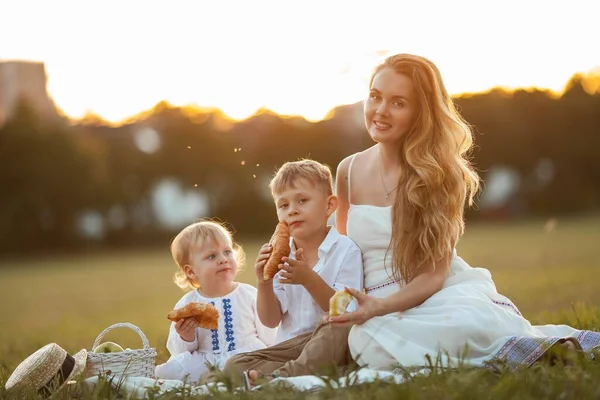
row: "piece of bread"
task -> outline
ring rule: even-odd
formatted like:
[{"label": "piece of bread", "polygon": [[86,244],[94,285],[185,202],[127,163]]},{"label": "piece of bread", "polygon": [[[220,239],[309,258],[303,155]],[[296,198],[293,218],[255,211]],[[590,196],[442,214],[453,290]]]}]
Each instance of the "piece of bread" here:
[{"label": "piece of bread", "polygon": [[187,318],[194,318],[199,324],[200,328],[211,329],[218,329],[219,311],[211,304],[192,302],[180,308],[170,311],[167,316],[168,319],[174,322]]},{"label": "piece of bread", "polygon": [[291,250],[289,243],[290,236],[288,222],[282,221],[278,223],[278,224],[269,242],[272,246],[272,251],[264,267],[263,274],[264,280],[271,280],[279,271],[278,265],[282,263],[282,258],[289,256]]},{"label": "piece of bread", "polygon": [[354,297],[349,293],[343,289],[338,291],[330,298],[329,307],[329,316],[338,316],[345,313],[347,307]]}]

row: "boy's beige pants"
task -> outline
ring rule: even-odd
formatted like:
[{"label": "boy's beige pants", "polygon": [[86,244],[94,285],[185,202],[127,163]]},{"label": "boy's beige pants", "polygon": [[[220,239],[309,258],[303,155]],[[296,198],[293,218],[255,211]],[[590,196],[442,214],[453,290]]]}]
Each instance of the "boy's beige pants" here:
[{"label": "boy's beige pants", "polygon": [[[222,373],[235,383],[239,385],[244,370],[255,370],[267,374],[273,373],[283,377],[307,375],[318,373],[331,373],[334,368],[337,375],[344,374],[355,365],[350,355],[348,344],[348,338],[350,327],[343,327],[320,323],[315,331],[306,333],[267,348],[247,353],[242,353],[232,357],[226,363]],[[215,377],[207,376],[205,381],[212,381]]]}]

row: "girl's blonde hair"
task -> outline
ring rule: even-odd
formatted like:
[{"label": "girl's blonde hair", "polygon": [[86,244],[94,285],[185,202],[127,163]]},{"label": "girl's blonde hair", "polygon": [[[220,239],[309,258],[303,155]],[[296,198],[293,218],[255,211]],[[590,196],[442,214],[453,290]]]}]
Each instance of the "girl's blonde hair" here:
[{"label": "girl's blonde hair", "polygon": [[415,55],[398,54],[389,57],[375,69],[371,78],[370,87],[376,74],[387,67],[412,79],[417,102],[417,112],[410,130],[401,142],[399,150],[401,169],[392,216],[392,236],[390,246],[392,250],[393,275],[396,280],[408,283],[415,277],[451,254],[457,241],[464,231],[464,204],[472,205],[480,184],[479,177],[470,164],[469,158],[473,143],[472,130],[458,112],[444,85],[439,69],[429,60]]},{"label": "girl's blonde hair", "polygon": [[199,283],[189,278],[185,272],[185,266],[191,264],[191,257],[192,251],[204,245],[207,241],[224,242],[231,246],[236,256],[238,267],[238,272],[243,268],[245,257],[242,247],[237,244],[233,240],[231,231],[223,224],[212,220],[201,220],[190,225],[184,228],[173,240],[170,247],[172,256],[179,269],[174,275],[173,281],[184,290],[193,290],[200,287]]}]

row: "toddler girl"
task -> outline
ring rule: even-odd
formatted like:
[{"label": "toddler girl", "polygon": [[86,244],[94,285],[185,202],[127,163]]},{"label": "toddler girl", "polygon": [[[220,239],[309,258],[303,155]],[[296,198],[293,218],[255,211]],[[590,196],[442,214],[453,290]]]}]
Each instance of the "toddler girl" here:
[{"label": "toddler girl", "polygon": [[250,285],[233,281],[238,271],[238,264],[243,263],[243,250],[234,244],[231,233],[221,224],[211,221],[201,221],[187,226],[174,239],[171,246],[171,253],[178,267],[174,279],[175,283],[183,289],[192,289],[177,302],[174,308],[180,308],[191,302],[210,303],[217,309],[220,315],[218,329],[201,329],[193,318],[187,318],[171,323],[167,344],[171,357],[166,363],[157,366],[155,370],[156,378],[185,380],[190,383],[198,383],[211,366],[221,369],[228,358],[236,354],[262,349],[274,343],[276,330],[267,328],[260,322],[256,310],[256,288]]}]

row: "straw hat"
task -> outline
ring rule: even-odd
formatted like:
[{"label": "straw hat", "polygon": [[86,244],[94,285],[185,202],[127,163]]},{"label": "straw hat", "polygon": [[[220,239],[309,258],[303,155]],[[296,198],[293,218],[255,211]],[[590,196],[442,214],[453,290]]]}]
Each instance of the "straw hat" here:
[{"label": "straw hat", "polygon": [[52,343],[43,347],[32,354],[19,364],[7,381],[5,386],[7,391],[20,387],[27,386],[35,388],[41,397],[51,397],[66,385],[68,381],[83,371],[86,365],[87,351],[84,349],[72,356],[56,343]]}]

